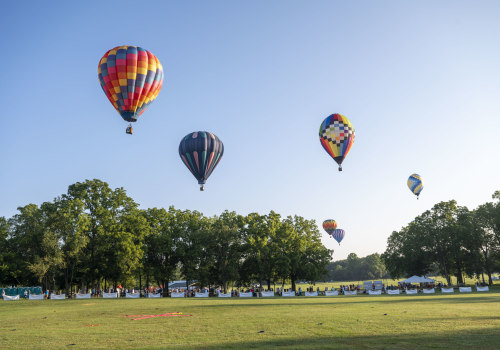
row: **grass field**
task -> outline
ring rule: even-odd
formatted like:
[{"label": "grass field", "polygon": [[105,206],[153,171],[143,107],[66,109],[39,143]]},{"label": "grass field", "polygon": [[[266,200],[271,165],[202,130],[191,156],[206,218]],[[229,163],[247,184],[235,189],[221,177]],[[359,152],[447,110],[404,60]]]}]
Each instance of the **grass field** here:
[{"label": "grass field", "polygon": [[[396,349],[448,348],[477,349],[498,349],[500,344],[500,292],[442,295],[422,295],[410,296],[402,295],[275,298],[263,299],[224,298],[154,299],[122,299],[58,300],[0,302],[0,345],[2,349],[37,348],[78,348],[163,349],[272,348],[276,346],[295,349],[339,348]],[[180,312],[191,317],[158,317],[139,320],[134,320],[126,315],[156,315],[170,312]]]},{"label": "grass field", "polygon": [[[313,285],[308,283],[298,283],[296,288],[301,287],[303,289],[312,286],[316,289],[318,286],[322,291],[326,287],[330,288],[334,287],[339,290],[340,285],[352,285],[350,284],[359,285],[363,285],[363,280],[359,281],[335,282],[318,282]],[[392,285],[397,286],[399,281],[403,281],[404,277],[400,279],[381,279],[386,286]],[[440,282],[446,285],[446,278],[439,276],[426,276],[435,280],[437,285]],[[471,278],[464,278],[464,284],[473,286],[478,280]],[[452,285],[456,285],[456,277],[451,277]],[[496,280],[492,282],[496,286],[500,286],[500,280]],[[292,286],[288,283],[284,285],[284,288],[289,288]],[[276,287],[281,287],[281,284],[276,284]],[[488,281],[486,275],[486,284]],[[377,280],[376,278],[371,281]],[[482,280],[478,281],[482,283]],[[264,287],[268,287],[265,284]]]}]

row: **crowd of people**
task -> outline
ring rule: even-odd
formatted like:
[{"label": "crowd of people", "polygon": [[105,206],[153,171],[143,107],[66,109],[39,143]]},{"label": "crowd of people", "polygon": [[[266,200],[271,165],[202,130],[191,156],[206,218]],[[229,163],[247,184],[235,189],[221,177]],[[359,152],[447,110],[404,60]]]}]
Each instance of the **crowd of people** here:
[{"label": "crowd of people", "polygon": [[[164,295],[164,289],[161,287],[146,287],[140,290],[133,288],[131,289],[119,287],[115,288],[99,289],[79,290],[68,295],[66,297],[70,299],[75,299],[77,294],[86,294],[90,293],[91,297],[103,297],[105,293],[117,293],[117,297],[124,297],[130,293],[134,294],[139,293],[139,297],[148,297],[152,294],[156,295],[167,296],[177,295],[181,294],[185,297],[195,297],[197,293],[206,294],[210,296],[216,296],[229,293],[231,297],[239,297],[241,293],[250,293],[254,297],[262,297],[264,292],[273,292],[275,296],[283,296],[283,293],[293,293],[297,296],[305,296],[306,292],[311,293],[315,292],[319,295],[326,295],[328,291],[336,291],[340,294],[346,294],[346,292],[368,293],[372,290],[380,290],[382,294],[388,291],[399,290],[404,293],[407,290],[417,290],[417,292],[422,293],[424,289],[443,288],[449,288],[447,284],[440,282],[436,284],[426,283],[419,283],[415,284],[402,282],[397,285],[392,284],[388,286],[384,284],[366,283],[362,285],[351,284],[347,285],[340,285],[339,289],[332,286],[330,289],[327,287],[320,291],[320,287],[310,286],[303,288],[300,285],[295,291],[290,288],[279,287],[267,289],[260,286],[253,286],[233,288],[225,292],[221,287],[210,288],[191,286],[188,288],[180,288],[170,289],[168,295]],[[52,294],[61,295],[62,291],[52,291],[47,289],[43,293],[45,299],[49,299]],[[20,298],[29,299],[30,292],[30,288],[24,288],[24,292],[20,293]],[[476,282],[475,287],[486,285],[482,283]],[[6,290],[2,289],[2,297],[6,295]]]}]

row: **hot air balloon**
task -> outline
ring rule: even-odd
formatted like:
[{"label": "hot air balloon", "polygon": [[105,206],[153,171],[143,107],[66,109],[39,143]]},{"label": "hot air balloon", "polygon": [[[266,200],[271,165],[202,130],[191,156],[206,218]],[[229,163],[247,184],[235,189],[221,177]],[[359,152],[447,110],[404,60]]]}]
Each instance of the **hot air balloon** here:
[{"label": "hot air balloon", "polygon": [[408,187],[417,197],[418,200],[419,196],[419,195],[423,188],[423,184],[421,176],[417,174],[412,174],[408,179],[407,183]]},{"label": "hot air balloon", "polygon": [[328,219],[323,222],[323,227],[326,232],[330,235],[332,235],[332,234],[337,227],[337,224],[335,220],[331,219]]},{"label": "hot air balloon", "polygon": [[350,121],[344,116],[340,114],[332,114],[325,119],[322,123],[319,130],[319,138],[322,145],[326,152],[339,164],[339,171],[343,171],[341,164],[351,149],[355,136],[355,131]]},{"label": "hot air balloon", "polygon": [[345,231],[342,229],[335,229],[332,235],[332,239],[333,237],[339,244],[340,246],[340,243],[343,239],[345,235]]},{"label": "hot air balloon", "polygon": [[[111,103],[125,121],[130,122],[136,122],[140,115],[144,112],[159,93],[162,87],[164,74],[162,66],[158,59],[150,52],[140,47],[132,46],[119,46],[110,50],[101,58],[98,68],[98,76],[102,88]],[[132,134],[133,130],[130,123],[125,133]]]},{"label": "hot air balloon", "polygon": [[200,190],[203,192],[206,181],[213,171],[219,162],[224,152],[224,146],[217,136],[212,133],[204,131],[198,131],[186,135],[181,141],[179,147],[179,154],[183,162],[195,177],[200,185]]}]

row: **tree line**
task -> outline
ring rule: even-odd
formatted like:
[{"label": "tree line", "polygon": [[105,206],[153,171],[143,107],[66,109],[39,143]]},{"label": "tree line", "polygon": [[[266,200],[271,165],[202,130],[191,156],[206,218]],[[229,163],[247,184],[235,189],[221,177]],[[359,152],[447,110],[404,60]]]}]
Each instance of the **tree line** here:
[{"label": "tree line", "polygon": [[484,283],[492,284],[492,273],[500,271],[500,191],[496,191],[492,197],[494,202],[487,202],[470,211],[466,206],[459,206],[456,201],[441,202],[434,205],[432,209],[426,211],[417,217],[410,223],[399,231],[394,231],[388,239],[387,250],[381,255],[387,269],[394,278],[411,275],[425,275],[433,271],[437,272],[446,278],[448,285],[451,284],[450,276],[455,276],[459,284],[464,283],[464,276],[481,276]]},{"label": "tree line", "polygon": [[383,260],[381,258],[380,254],[376,253],[360,258],[354,253],[350,253],[346,259],[329,263],[326,268],[327,268],[328,274],[327,279],[334,281],[360,281],[381,279],[388,278],[389,274],[385,267]]},{"label": "tree line", "polygon": [[62,289],[69,293],[71,289],[109,288],[118,286],[140,287],[152,284],[167,286],[174,279],[183,278],[188,282],[197,281],[202,286],[221,286],[226,290],[231,283],[247,284],[259,283],[271,288],[271,284],[291,281],[293,290],[297,280],[317,281],[324,275],[332,253],[321,244],[321,235],[314,221],[297,216],[282,217],[273,211],[265,215],[254,213],[244,216],[228,210],[217,216],[208,217],[197,211],[159,208],[139,209],[139,205],[121,188],[112,189],[106,182],[96,179],[70,184],[67,193],[40,205],[30,204],[18,208],[18,213],[10,218],[0,217],[0,285],[41,285],[46,289]]}]

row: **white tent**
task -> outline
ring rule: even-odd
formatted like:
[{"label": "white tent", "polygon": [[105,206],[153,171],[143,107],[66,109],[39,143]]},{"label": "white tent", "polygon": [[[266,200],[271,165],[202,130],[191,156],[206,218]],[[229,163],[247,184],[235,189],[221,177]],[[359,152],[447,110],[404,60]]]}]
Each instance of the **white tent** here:
[{"label": "white tent", "polygon": [[403,281],[398,282],[401,283],[405,283],[409,284],[416,283],[435,283],[435,280],[421,276],[417,276],[415,275]]}]

